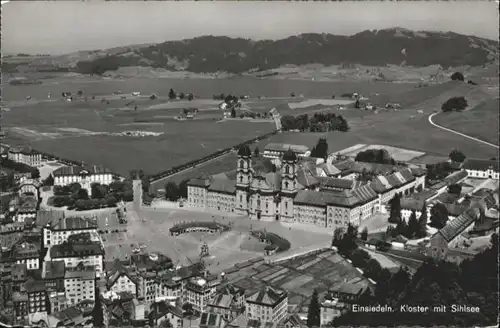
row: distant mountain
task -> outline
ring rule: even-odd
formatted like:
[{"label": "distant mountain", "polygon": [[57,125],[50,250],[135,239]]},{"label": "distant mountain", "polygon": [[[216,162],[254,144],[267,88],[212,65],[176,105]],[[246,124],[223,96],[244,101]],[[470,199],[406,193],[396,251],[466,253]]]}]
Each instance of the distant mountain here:
[{"label": "distant mountain", "polygon": [[98,51],[99,56],[88,56],[89,59],[78,61],[72,70],[82,73],[94,73],[101,74],[106,71],[113,70],[126,66],[148,66],[173,70],[184,70],[199,73],[227,72],[236,74],[245,72],[266,70],[289,64],[299,65],[314,64],[330,65],[357,64],[369,66],[404,65],[420,67],[437,64],[445,68],[467,65],[472,66],[481,66],[498,60],[499,42],[473,36],[468,36],[450,32],[446,33],[432,32],[417,32],[399,28],[366,31],[350,36],[343,36],[328,34],[303,34],[279,40],[268,40],[256,41],[247,39],[218,36],[205,36],[179,41],[172,41],[141,47],[124,47],[121,53]]}]

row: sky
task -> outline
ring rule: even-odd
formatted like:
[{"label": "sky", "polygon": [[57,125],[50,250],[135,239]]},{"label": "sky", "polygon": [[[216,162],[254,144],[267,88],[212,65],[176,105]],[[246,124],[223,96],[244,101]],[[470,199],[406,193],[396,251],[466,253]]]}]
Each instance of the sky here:
[{"label": "sky", "polygon": [[302,33],[328,33],[342,35],[350,35],[366,30],[390,28],[395,26],[416,30],[449,31],[498,40],[498,3],[483,1],[436,2],[432,1],[404,2],[260,2],[255,1],[239,2],[222,1],[208,2],[152,2],[132,1],[128,2],[78,1],[47,2],[43,1],[12,1],[2,6],[2,50],[3,54],[22,53],[62,54],[80,50],[94,50],[134,44],[157,43],[169,40],[177,40],[204,35],[221,35],[254,39],[278,39]]}]

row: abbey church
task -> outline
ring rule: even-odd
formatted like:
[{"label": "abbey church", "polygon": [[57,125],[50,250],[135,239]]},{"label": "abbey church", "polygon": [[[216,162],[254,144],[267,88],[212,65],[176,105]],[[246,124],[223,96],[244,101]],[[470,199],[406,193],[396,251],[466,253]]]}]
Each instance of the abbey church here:
[{"label": "abbey church", "polygon": [[[338,227],[345,227],[350,223],[358,225],[376,212],[396,193],[407,194],[414,191],[416,186],[423,187],[425,182],[424,175],[407,168],[393,173],[386,178],[382,177],[366,182],[355,181],[355,175],[351,174],[351,180],[317,176],[313,162],[305,163],[304,159],[299,160],[298,156],[290,149],[283,153],[280,167],[273,172],[262,172],[254,168],[252,161],[252,152],[246,145],[239,148],[235,172],[215,174],[208,178],[191,179],[188,185],[188,206],[192,208],[213,210],[222,212],[240,214],[256,220],[294,222],[309,224],[334,229]],[[331,188],[332,183],[337,184],[344,185],[348,184],[354,186],[346,189]]]}]

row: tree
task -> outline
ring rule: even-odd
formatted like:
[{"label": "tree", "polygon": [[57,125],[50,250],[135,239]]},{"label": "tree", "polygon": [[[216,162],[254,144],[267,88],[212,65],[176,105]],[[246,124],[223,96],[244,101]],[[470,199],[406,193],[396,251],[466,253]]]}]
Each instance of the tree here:
[{"label": "tree", "polygon": [[466,158],[466,156],[461,151],[457,149],[453,149],[450,153],[449,156],[450,160],[455,161],[453,162],[458,162],[463,163]]},{"label": "tree", "polygon": [[427,212],[427,207],[425,203],[424,203],[421,210],[421,214],[418,220],[419,225],[419,229],[416,236],[417,238],[421,238],[426,236],[427,226],[428,221]]},{"label": "tree", "polygon": [[231,110],[231,117],[234,118],[236,117],[236,111],[234,107],[232,107]]},{"label": "tree", "polygon": [[406,237],[411,238],[412,238],[418,235],[420,230],[420,224],[416,216],[416,214],[415,210],[412,210],[410,217],[408,221],[408,232],[406,236]]},{"label": "tree", "polygon": [[107,188],[99,183],[93,183],[91,186],[91,198],[94,199],[100,199],[105,198],[105,197],[107,194]]},{"label": "tree", "polygon": [[442,203],[437,202],[431,209],[430,214],[431,214],[430,221],[431,221],[429,225],[437,229],[439,229],[443,228],[446,224],[448,220],[448,212],[446,206]]},{"label": "tree", "polygon": [[193,314],[194,310],[192,304],[187,302],[182,305],[182,309],[186,315],[190,315]]},{"label": "tree", "polygon": [[103,314],[102,303],[100,297],[100,292],[98,286],[97,288],[96,286],[94,296],[95,294],[94,310],[93,308],[92,314],[93,326],[96,327],[104,327],[104,318]]},{"label": "tree", "polygon": [[321,310],[319,302],[317,290],[314,290],[311,299],[308,309],[307,322],[307,326],[310,327],[319,327],[321,323]]},{"label": "tree", "polygon": [[462,186],[458,184],[453,184],[449,186],[448,187],[448,193],[458,195],[460,195],[462,190]]},{"label": "tree", "polygon": [[76,198],[80,200],[85,200],[89,199],[89,195],[87,189],[81,188],[83,189],[79,189],[76,194]]},{"label": "tree", "polygon": [[260,153],[260,151],[258,147],[257,146],[254,150],[254,155],[255,157],[259,157]]},{"label": "tree", "polygon": [[79,97],[83,96],[83,91],[82,90],[78,90],[77,94]]},{"label": "tree", "polygon": [[384,149],[367,149],[369,150],[359,152],[355,157],[355,161],[372,163],[385,164],[389,164],[393,165],[395,164],[395,160],[391,157],[388,151]]},{"label": "tree", "polygon": [[405,220],[400,219],[397,224],[395,230],[396,235],[402,235],[406,237],[408,234],[408,225]]},{"label": "tree", "polygon": [[368,231],[367,227],[364,227],[364,228],[361,233],[361,239],[365,241],[368,239]]},{"label": "tree", "polygon": [[185,94],[182,92],[180,92],[179,95],[179,99],[183,100],[185,98]]},{"label": "tree", "polygon": [[143,192],[148,193],[149,193],[150,185],[149,177],[145,175],[144,175],[141,177],[142,187]]},{"label": "tree", "polygon": [[40,172],[38,168],[33,168],[31,171],[31,177],[32,179],[36,179],[40,178]]},{"label": "tree", "polygon": [[70,193],[75,194],[81,189],[82,189],[82,186],[78,183],[70,183],[72,184],[68,185],[68,190],[69,188]]},{"label": "tree", "polygon": [[54,176],[53,178],[52,174],[48,174],[50,175],[43,181],[43,185],[46,186],[53,186],[54,184]]},{"label": "tree", "polygon": [[190,180],[191,179],[183,179],[178,185],[178,196],[182,198],[187,198],[188,194],[188,184]]},{"label": "tree", "polygon": [[316,146],[314,146],[311,152],[311,157],[321,158],[326,159],[328,156],[328,144],[325,138],[320,138],[317,142]]},{"label": "tree", "polygon": [[456,72],[451,75],[451,80],[453,80],[464,81],[465,79],[464,80],[464,75],[460,72]]},{"label": "tree", "polygon": [[109,194],[106,198],[106,202],[108,207],[115,207],[117,202],[117,200],[114,196],[110,195]]},{"label": "tree", "polygon": [[165,198],[171,201],[176,201],[179,197],[179,192],[177,184],[173,181],[169,181],[165,186]]},{"label": "tree", "polygon": [[194,99],[194,94],[193,93],[189,93],[188,96],[188,100],[191,101]]},{"label": "tree", "polygon": [[390,209],[390,215],[388,221],[391,223],[397,223],[402,220],[401,219],[401,207],[400,198],[399,194],[396,193],[393,198],[389,201]]},{"label": "tree", "polygon": [[176,95],[175,91],[172,89],[170,89],[168,96],[170,100],[172,100],[176,99],[177,96]]},{"label": "tree", "polygon": [[458,97],[453,97],[449,99],[444,103],[442,104],[441,108],[443,112],[449,112],[455,110],[459,111],[463,110],[467,108],[468,104],[467,100],[462,96]]},{"label": "tree", "polygon": [[358,109],[360,108],[360,102],[358,98],[355,103],[355,108]]}]

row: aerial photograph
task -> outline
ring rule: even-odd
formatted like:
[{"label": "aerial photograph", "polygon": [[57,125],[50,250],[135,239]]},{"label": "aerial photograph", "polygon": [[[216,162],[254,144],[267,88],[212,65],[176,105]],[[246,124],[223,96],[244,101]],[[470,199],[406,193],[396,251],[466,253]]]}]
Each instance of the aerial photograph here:
[{"label": "aerial photograph", "polygon": [[239,328],[389,327],[498,327],[499,317],[499,38],[497,1],[343,1],[339,2],[255,1],[1,1],[0,204],[0,328],[51,327]]}]

